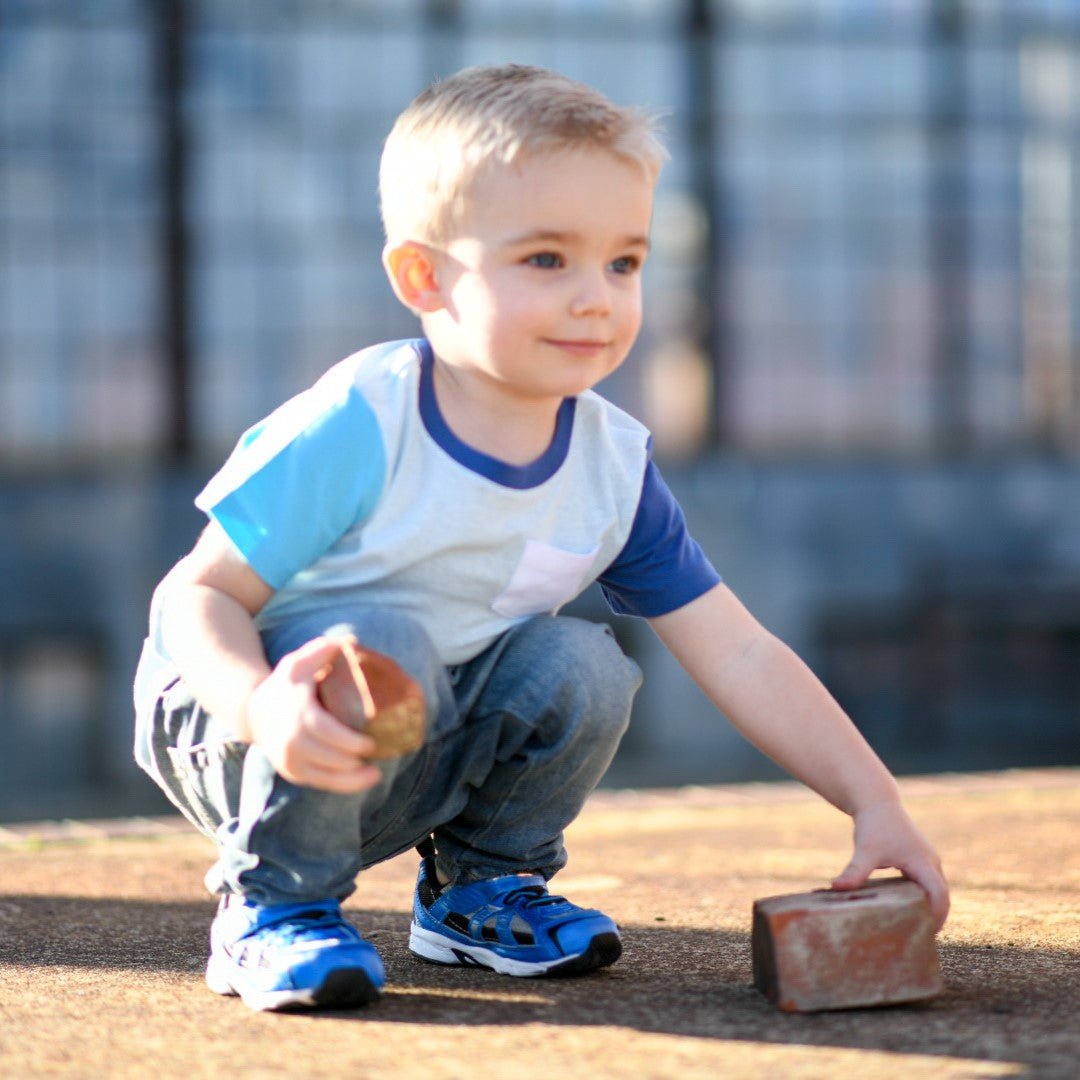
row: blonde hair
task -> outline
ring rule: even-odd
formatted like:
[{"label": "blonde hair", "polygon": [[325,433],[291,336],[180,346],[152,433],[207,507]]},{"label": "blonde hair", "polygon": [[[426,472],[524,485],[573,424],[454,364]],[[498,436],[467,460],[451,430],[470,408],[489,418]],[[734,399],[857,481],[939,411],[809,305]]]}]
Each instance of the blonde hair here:
[{"label": "blonde hair", "polygon": [[450,237],[466,211],[469,186],[478,174],[493,162],[507,164],[533,154],[584,149],[602,149],[642,168],[654,183],[667,156],[659,137],[656,115],[617,105],[591,87],[545,68],[511,64],[473,67],[434,83],[419,94],[399,117],[385,142],[379,172],[380,209],[388,242],[394,243],[409,239],[438,243]]}]

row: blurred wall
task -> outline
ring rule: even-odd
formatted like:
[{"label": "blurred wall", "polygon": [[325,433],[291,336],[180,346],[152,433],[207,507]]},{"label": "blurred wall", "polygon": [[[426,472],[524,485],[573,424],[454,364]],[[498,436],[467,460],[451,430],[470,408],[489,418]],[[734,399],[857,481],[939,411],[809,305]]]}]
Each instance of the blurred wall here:
[{"label": "blurred wall", "polygon": [[[245,427],[356,347],[416,331],[382,279],[375,186],[379,146],[395,115],[431,77],[474,62],[544,63],[595,84],[618,100],[664,111],[672,160],[661,182],[646,290],[647,328],[629,363],[603,389],[653,427],[664,470],[718,568],[757,613],[810,660],[894,768],[903,771],[1080,761],[1076,716],[1080,596],[1076,233],[1080,10],[1063,2],[902,2],[638,0],[417,0],[50,4],[0,0],[0,701],[8,745],[0,760],[0,818],[132,811],[160,804],[130,763],[130,682],[154,582],[191,544],[201,524],[190,500]],[[641,624],[619,619],[618,632],[650,673],[611,783],[676,783],[776,775],[706,705]],[[591,592],[575,607],[604,618]]]}]

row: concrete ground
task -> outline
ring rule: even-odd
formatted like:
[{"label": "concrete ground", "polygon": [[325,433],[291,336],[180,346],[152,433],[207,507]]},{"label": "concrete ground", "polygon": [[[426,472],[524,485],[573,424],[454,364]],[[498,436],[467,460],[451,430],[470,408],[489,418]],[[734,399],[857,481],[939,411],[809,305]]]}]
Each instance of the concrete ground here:
[{"label": "concrete ground", "polygon": [[848,820],[794,784],[599,793],[570,832],[570,867],[557,879],[559,892],[607,910],[624,928],[625,954],[613,968],[574,980],[517,980],[473,970],[439,968],[413,959],[406,947],[415,858],[407,855],[366,873],[346,911],[383,952],[390,981],[384,999],[363,1011],[269,1016],[210,993],[201,980],[213,903],[200,884],[212,848],[179,819],[0,827],[0,1077],[278,1077],[597,1078],[800,1077],[1068,1078],[1080,1077],[1080,769],[911,778],[902,784],[914,815],[943,853],[954,889],[954,910],[938,944],[947,989],[939,998],[919,1005],[807,1015],[782,1014],[751,986],[750,910],[754,898],[818,887],[841,869],[850,854]]}]

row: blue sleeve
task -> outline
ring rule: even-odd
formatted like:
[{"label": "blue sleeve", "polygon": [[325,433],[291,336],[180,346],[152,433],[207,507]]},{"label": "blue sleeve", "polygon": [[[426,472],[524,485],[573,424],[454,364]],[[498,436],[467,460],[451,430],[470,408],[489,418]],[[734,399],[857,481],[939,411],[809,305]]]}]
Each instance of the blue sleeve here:
[{"label": "blue sleeve", "polygon": [[641,495],[629,537],[620,554],[598,579],[609,606],[615,613],[649,617],[665,614],[685,605],[718,584],[721,579],[698,544],[688,533],[683,512],[652,460],[647,463]]},{"label": "blue sleeve", "polygon": [[195,500],[196,506],[218,522],[247,563],[274,589],[279,589],[328,550],[347,529],[370,514],[383,488],[387,458],[375,413],[349,379],[329,378],[288,402],[244,434],[227,462]]}]

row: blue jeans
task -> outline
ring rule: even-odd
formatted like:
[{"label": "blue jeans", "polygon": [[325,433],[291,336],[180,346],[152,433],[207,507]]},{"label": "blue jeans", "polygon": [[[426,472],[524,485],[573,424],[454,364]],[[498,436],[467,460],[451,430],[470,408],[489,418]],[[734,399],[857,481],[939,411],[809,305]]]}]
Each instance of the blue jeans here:
[{"label": "blue jeans", "polygon": [[632,700],[642,678],[638,666],[621,652],[608,627],[569,617],[540,615],[510,630],[473,660],[450,668],[442,666],[425,631],[405,616],[367,609],[338,613],[338,619],[303,619],[263,635],[270,663],[330,629],[350,631],[365,645],[393,656],[422,686],[428,706],[426,742],[417,752],[380,764],[384,777],[373,789],[358,795],[339,795],[296,785],[282,779],[259,748],[238,742],[195,702],[182,681],[174,682],[157,701],[140,709],[139,762],[190,820],[217,843],[219,860],[206,877],[211,892],[240,894],[260,905],[348,897],[360,870],[406,850],[434,833],[440,870],[453,881],[478,880],[526,870],[551,878],[566,862],[563,833],[607,769],[628,722]]}]

